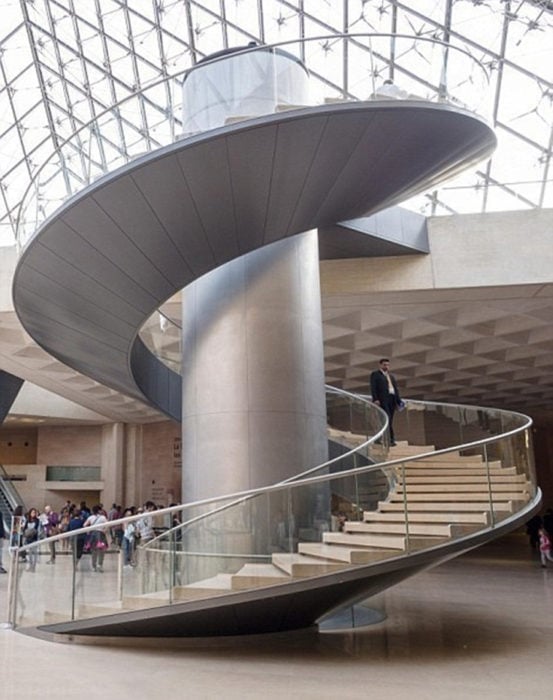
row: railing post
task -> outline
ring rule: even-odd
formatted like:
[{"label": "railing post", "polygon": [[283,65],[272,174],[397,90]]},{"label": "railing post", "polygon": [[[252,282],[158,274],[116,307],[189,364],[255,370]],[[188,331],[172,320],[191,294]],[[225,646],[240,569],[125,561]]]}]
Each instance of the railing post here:
[{"label": "railing post", "polygon": [[74,535],[71,541],[72,570],[72,577],[71,600],[71,620],[75,620],[75,600],[76,586],[77,566],[78,562],[77,557],[77,541],[78,535]]},{"label": "railing post", "polygon": [[125,546],[122,537],[121,541],[121,545],[118,553],[117,568],[117,590],[118,600],[122,602],[123,596],[123,573],[125,553]]},{"label": "railing post", "polygon": [[7,621],[9,626],[13,629],[16,627],[16,620],[17,614],[16,607],[18,583],[19,571],[19,548],[10,549],[10,566],[8,580],[8,600]]},{"label": "railing post", "polygon": [[176,541],[175,532],[173,529],[170,533],[169,542],[169,604],[173,604],[175,582],[176,582],[175,560],[176,558],[175,553]]},{"label": "railing post", "polygon": [[[360,490],[359,489],[359,480],[360,476],[356,474],[354,476],[354,496],[355,516],[355,520],[358,522],[359,518]],[[360,466],[358,462],[359,456],[356,451],[353,456],[353,468],[356,469]]]},{"label": "railing post", "polygon": [[406,541],[405,553],[410,554],[411,550],[409,527],[408,505],[407,488],[405,462],[401,462],[401,477],[403,489],[404,522],[405,524],[405,543]]},{"label": "railing post", "polygon": [[490,526],[492,529],[495,525],[494,498],[492,487],[492,478],[490,474],[490,470],[489,459],[488,454],[487,445],[486,443],[482,445],[483,457],[486,467],[486,472],[488,484],[489,501],[490,513]]},{"label": "railing post", "polygon": [[463,415],[462,413],[463,409],[460,405],[458,408],[458,412],[459,434],[459,445],[463,445],[464,441],[463,432]]},{"label": "railing post", "polygon": [[285,525],[286,527],[285,536],[285,540],[287,543],[287,549],[288,553],[293,553],[294,549],[294,536],[296,527],[295,516],[294,518],[292,499],[292,489],[287,489],[287,516]]}]

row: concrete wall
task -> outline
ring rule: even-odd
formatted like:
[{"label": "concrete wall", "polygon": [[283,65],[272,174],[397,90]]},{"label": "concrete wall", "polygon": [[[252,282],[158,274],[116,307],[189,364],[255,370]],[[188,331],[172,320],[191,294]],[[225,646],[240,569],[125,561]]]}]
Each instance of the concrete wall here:
[{"label": "concrete wall", "polygon": [[101,426],[48,426],[38,429],[37,462],[61,466],[101,466],[102,431]]},{"label": "concrete wall", "polygon": [[553,209],[436,217],[428,219],[428,232],[431,255],[324,261],[321,265],[321,285],[324,297],[335,294],[353,295],[368,292],[398,292],[402,291],[496,287],[506,288],[510,285],[544,285],[539,294],[553,295],[553,246],[550,241],[553,228]]},{"label": "concrete wall", "polygon": [[167,505],[181,500],[181,467],[180,448],[181,442],[180,425],[172,421],[168,421],[160,423],[147,424],[142,427],[142,439],[143,443],[142,458],[140,501],[152,500],[158,505]]},{"label": "concrete wall", "polygon": [[[0,429],[0,460],[8,474],[20,478],[13,482],[28,507],[32,505],[41,508],[47,503],[58,509],[69,499],[76,503],[86,499],[89,505],[100,502],[109,507],[114,500],[122,505],[139,505],[150,499],[159,505],[166,505],[180,500],[181,484],[180,441],[180,426],[172,421],[164,421],[144,426],[131,426],[120,424],[109,424],[94,426],[44,426],[39,428],[19,429]],[[81,484],[69,482],[52,484],[46,481],[46,465],[51,466],[96,466],[101,468],[102,481],[98,483],[89,482]]]},{"label": "concrete wall", "polygon": [[36,428],[20,429],[12,429],[4,428],[0,430],[0,464],[29,464],[37,462],[38,431]]}]

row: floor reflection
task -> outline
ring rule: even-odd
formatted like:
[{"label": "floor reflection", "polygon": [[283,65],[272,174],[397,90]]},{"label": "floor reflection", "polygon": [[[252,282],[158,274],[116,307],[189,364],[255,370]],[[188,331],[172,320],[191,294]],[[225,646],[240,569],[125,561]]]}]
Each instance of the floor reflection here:
[{"label": "floor reflection", "polygon": [[[119,698],[134,697],[157,697],[158,692],[171,691],[184,698],[211,698],[220,693],[226,698],[275,698],[292,692],[298,698],[357,698],[368,692],[386,692],[386,698],[432,699],[481,698],[488,700],[526,697],[530,692],[550,696],[553,674],[549,651],[553,646],[553,569],[541,570],[537,555],[530,551],[524,536],[515,535],[414,577],[366,602],[368,607],[386,615],[382,622],[350,630],[310,630],[276,635],[212,640],[120,640],[108,646],[104,639],[95,644],[56,644],[6,630],[0,632],[0,649],[3,661],[1,698],[56,697],[73,684],[96,678],[100,667],[104,694],[117,692]],[[35,674],[23,683],[14,661],[32,656]],[[62,653],[64,673],[52,673],[53,663]],[[35,681],[47,675],[47,688]],[[0,596],[5,596],[5,583],[0,580]],[[13,688],[16,695],[2,695]]]}]

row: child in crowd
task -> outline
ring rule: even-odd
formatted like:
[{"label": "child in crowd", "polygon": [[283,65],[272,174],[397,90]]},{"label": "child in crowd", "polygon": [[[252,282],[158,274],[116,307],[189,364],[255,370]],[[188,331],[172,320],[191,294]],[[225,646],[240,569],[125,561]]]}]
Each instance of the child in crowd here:
[{"label": "child in crowd", "polygon": [[541,560],[541,566],[545,568],[547,565],[547,560],[552,561],[553,563],[553,557],[551,554],[552,544],[550,539],[545,529],[543,527],[539,529],[539,548]]}]

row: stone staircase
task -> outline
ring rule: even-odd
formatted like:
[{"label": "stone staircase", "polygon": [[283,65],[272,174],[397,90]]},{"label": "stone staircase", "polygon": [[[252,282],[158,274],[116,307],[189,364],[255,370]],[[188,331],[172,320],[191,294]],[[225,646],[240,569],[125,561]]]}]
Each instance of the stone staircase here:
[{"label": "stone staircase", "polygon": [[[378,502],[373,510],[365,510],[360,519],[345,520],[341,532],[323,532],[321,542],[299,541],[296,552],[274,552],[266,563],[247,563],[234,573],[221,573],[193,583],[147,593],[129,592],[118,601],[79,604],[78,616],[83,618],[158,607],[178,602],[193,601],[223,596],[230,593],[283,584],[296,580],[331,574],[347,568],[368,565],[440,545],[489,527],[495,522],[509,516],[530,500],[531,487],[525,476],[518,473],[516,467],[503,468],[499,461],[489,463],[489,472],[480,458],[453,453],[432,455],[416,461],[408,461],[412,456],[433,452],[433,446],[414,446],[399,442],[389,453],[390,460],[406,459],[397,466],[386,468],[393,485],[385,499]],[[364,441],[360,436],[348,434],[341,437],[352,444]],[[54,622],[64,618],[51,612],[47,618]],[[134,570],[127,575],[135,576],[139,573]],[[493,498],[493,522],[490,506]]]},{"label": "stone staircase", "polygon": [[[172,593],[173,601],[197,600],[239,591],[285,583],[295,579],[320,576],[353,566],[365,565],[439,545],[491,526],[490,501],[492,497],[495,520],[506,517],[530,498],[530,485],[525,476],[516,472],[516,467],[503,468],[498,461],[489,464],[490,484],[485,464],[479,458],[455,453],[432,456],[413,462],[408,461],[410,457],[433,451],[433,446],[415,446],[399,443],[389,451],[391,460],[406,458],[405,462],[394,468],[395,482],[386,499],[379,502],[375,510],[363,512],[362,520],[346,520],[342,532],[324,532],[321,542],[299,542],[297,553],[275,552],[268,563],[246,563],[237,573],[223,574],[187,585],[174,587]],[[168,590],[146,595],[124,596],[120,609],[137,609],[161,604],[168,599]],[[350,434],[342,436],[352,443],[363,441],[360,437]]]}]

